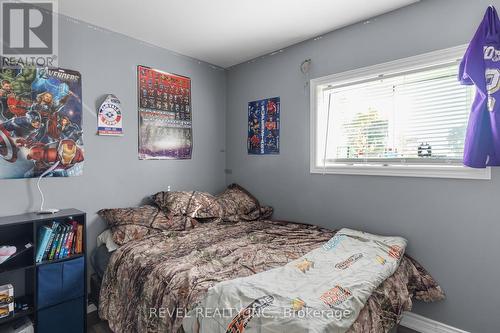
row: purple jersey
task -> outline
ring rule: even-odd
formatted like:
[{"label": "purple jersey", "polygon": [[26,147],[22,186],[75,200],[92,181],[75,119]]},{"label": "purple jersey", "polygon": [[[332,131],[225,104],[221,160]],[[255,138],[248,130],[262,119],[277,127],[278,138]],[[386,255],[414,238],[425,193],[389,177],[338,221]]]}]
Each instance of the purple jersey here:
[{"label": "purple jersey", "polygon": [[473,103],[466,134],[464,152],[464,164],[471,167],[482,168],[489,166],[500,166],[500,22],[495,8],[490,5],[481,23],[468,47],[460,65],[459,79],[462,84],[476,86],[476,95]]}]

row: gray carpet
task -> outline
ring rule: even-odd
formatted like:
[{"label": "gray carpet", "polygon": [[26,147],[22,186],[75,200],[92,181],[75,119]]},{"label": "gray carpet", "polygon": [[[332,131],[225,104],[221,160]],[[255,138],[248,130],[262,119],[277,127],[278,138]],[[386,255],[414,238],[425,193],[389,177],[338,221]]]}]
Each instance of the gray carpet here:
[{"label": "gray carpet", "polygon": [[109,327],[106,321],[101,320],[98,316],[97,310],[93,312],[89,313],[87,316],[87,333],[113,333],[109,328]]}]

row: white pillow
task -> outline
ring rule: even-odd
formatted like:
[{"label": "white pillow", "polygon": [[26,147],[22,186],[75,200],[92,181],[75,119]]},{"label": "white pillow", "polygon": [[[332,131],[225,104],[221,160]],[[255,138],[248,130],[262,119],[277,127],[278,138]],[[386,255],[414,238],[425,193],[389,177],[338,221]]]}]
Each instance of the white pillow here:
[{"label": "white pillow", "polygon": [[113,241],[112,236],[110,229],[107,229],[101,233],[97,238],[97,245],[98,247],[105,243],[107,250],[108,248],[108,252],[112,252],[116,250],[119,246]]}]

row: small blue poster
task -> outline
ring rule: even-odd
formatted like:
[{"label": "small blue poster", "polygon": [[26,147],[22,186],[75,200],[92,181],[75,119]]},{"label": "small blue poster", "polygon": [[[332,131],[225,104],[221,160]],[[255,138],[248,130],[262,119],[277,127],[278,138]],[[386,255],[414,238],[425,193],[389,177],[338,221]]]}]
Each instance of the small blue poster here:
[{"label": "small blue poster", "polygon": [[279,154],[280,138],[280,97],[275,97],[247,103],[248,104],[248,137],[247,142],[248,154],[257,155]]}]

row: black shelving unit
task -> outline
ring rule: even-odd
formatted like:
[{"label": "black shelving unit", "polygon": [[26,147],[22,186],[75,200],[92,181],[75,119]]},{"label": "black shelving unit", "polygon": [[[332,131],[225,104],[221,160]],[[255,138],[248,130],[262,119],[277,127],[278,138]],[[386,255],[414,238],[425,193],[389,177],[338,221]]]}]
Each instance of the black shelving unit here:
[{"label": "black shelving unit", "polygon": [[[87,289],[86,250],[86,213],[76,209],[65,209],[55,214],[43,215],[32,213],[4,217],[0,217],[0,246],[7,245],[14,245],[18,250],[16,254],[0,265],[0,285],[9,283],[13,285],[16,300],[22,297],[28,303],[29,309],[22,311],[16,311],[8,317],[0,318],[0,326],[28,316],[34,325],[36,333],[50,333],[67,332],[82,333],[86,332]],[[36,263],[37,237],[39,227],[50,224],[54,221],[63,222],[75,221],[83,226],[82,241],[82,253],[76,254],[63,258]],[[28,243],[33,244],[29,249],[23,246]],[[50,274],[61,274],[63,275],[52,278]],[[64,292],[64,288],[70,288],[71,292]],[[60,279],[61,290],[57,290]],[[53,296],[59,293],[60,297]],[[79,290],[75,295],[74,290]]]}]

